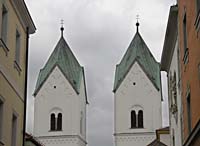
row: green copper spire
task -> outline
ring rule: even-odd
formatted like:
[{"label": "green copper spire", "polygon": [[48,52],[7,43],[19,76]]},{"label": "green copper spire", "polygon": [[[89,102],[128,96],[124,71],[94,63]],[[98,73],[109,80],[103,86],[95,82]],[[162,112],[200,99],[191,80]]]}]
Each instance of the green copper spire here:
[{"label": "green copper spire", "polygon": [[148,47],[147,46],[139,33],[138,26],[139,28],[139,24],[137,21],[136,25],[137,27],[137,31],[125,54],[122,59],[120,63],[116,66],[115,77],[113,92],[115,92],[118,88],[134,63],[135,63],[136,60],[142,68],[157,90],[160,90],[161,84],[160,71],[160,67],[159,63],[155,60]]},{"label": "green copper spire", "polygon": [[34,97],[35,96],[42,86],[45,81],[56,66],[59,67],[59,68],[63,74],[67,79],[77,93],[79,93],[80,87],[80,83],[83,76],[84,79],[84,71],[83,67],[81,67],[79,63],[73,54],[70,48],[65,40],[63,36],[63,32],[64,28],[62,26],[61,28],[61,37],[54,50],[48,60],[43,69],[41,69],[38,77],[34,93]]}]

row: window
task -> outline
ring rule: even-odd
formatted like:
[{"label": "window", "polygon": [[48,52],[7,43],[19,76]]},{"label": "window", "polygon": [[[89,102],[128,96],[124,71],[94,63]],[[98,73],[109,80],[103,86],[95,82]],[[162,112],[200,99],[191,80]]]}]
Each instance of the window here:
[{"label": "window", "polygon": [[187,47],[187,25],[186,18],[186,14],[184,15],[183,24],[183,30],[184,44],[184,51],[186,51]]},{"label": "window", "polygon": [[62,130],[62,114],[60,113],[58,114],[57,123],[57,130]]},{"label": "window", "polygon": [[200,28],[200,0],[196,0],[196,14],[195,27],[197,31],[198,32]]},{"label": "window", "polygon": [[174,105],[178,106],[177,105],[177,94],[176,81],[176,72],[174,72],[172,84],[173,88],[172,86],[173,90],[172,89],[173,94],[172,97],[173,95],[173,101],[172,101]]},{"label": "window", "polygon": [[200,0],[196,0],[196,4],[197,12],[196,10],[198,16],[200,12]]},{"label": "window", "polygon": [[57,118],[55,113],[52,113],[50,117],[50,131],[61,131],[62,129],[62,113],[58,113]]},{"label": "window", "polygon": [[138,113],[138,128],[143,128],[143,111],[141,109]]},{"label": "window", "polygon": [[56,123],[55,114],[53,114],[55,113],[51,114],[50,124],[51,122],[50,126],[51,125],[50,129],[51,131],[55,131],[56,129],[55,125]]},{"label": "window", "polygon": [[131,128],[143,128],[144,127],[143,122],[143,111],[141,110],[138,111],[138,113],[137,115],[135,110],[132,110],[131,113]]},{"label": "window", "polygon": [[6,43],[7,35],[7,26],[8,12],[5,6],[3,4],[2,9],[2,19],[1,34],[1,39],[2,39],[4,43]]},{"label": "window", "polygon": [[16,38],[15,51],[15,60],[19,66],[20,60],[20,34],[18,30],[16,30]]},{"label": "window", "polygon": [[187,111],[188,125],[188,131],[190,134],[191,130],[191,105],[190,96],[190,92],[187,96]]},{"label": "window", "polygon": [[183,24],[183,36],[184,50],[184,59],[183,57],[184,64],[187,64],[188,62],[188,54],[189,54],[187,46],[187,27],[186,14],[184,15]]},{"label": "window", "polygon": [[180,87],[181,77],[180,64],[180,51],[178,46],[177,53],[177,60],[178,74],[178,86],[180,92]]},{"label": "window", "polygon": [[13,113],[12,120],[12,133],[11,142],[11,146],[16,146],[16,142],[17,130],[17,116],[14,114]]},{"label": "window", "polygon": [[175,146],[175,138],[174,133],[174,129],[172,129],[172,136],[173,146]]},{"label": "window", "polygon": [[80,121],[80,132],[82,135],[83,131],[83,112],[81,110]]},{"label": "window", "polygon": [[3,126],[3,100],[2,102],[0,98],[0,142],[2,138],[2,133],[3,131],[2,132],[3,128],[2,130]]},{"label": "window", "polygon": [[131,128],[136,128],[136,113],[133,109],[133,111],[131,111]]}]

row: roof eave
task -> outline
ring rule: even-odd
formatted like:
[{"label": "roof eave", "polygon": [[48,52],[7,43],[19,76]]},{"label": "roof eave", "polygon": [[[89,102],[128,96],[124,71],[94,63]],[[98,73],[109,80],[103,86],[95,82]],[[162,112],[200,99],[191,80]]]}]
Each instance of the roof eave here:
[{"label": "roof eave", "polygon": [[86,99],[86,104],[89,104],[87,94],[86,85],[85,76],[84,67],[81,67],[82,69],[83,76],[84,88]]},{"label": "roof eave", "polygon": [[58,67],[64,76],[70,84],[77,94],[79,94],[79,93],[78,89],[75,88],[73,84],[72,82],[71,84],[71,82],[68,78],[64,73],[62,69],[59,65],[59,64],[56,63],[49,72],[46,77],[35,90],[33,94],[34,98],[35,97],[45,82],[48,78],[49,76],[52,72],[56,66]]},{"label": "roof eave", "polygon": [[20,20],[22,23],[24,27],[25,30],[28,26],[29,29],[29,32],[27,33],[31,34],[35,33],[36,29],[36,27],[33,21],[26,5],[24,0],[10,0],[10,1],[13,5],[15,10],[16,10],[17,15],[19,16]]},{"label": "roof eave", "polygon": [[175,6],[171,6],[169,14],[167,27],[165,35],[163,50],[161,60],[161,71],[168,71],[169,69],[171,57],[168,57],[173,55],[171,55],[174,49],[175,44],[177,36],[177,24],[178,8],[176,4]]},{"label": "roof eave", "polygon": [[152,80],[151,78],[146,72],[144,68],[137,58],[135,58],[135,59],[128,69],[124,75],[124,77],[122,79],[116,86],[113,90],[114,94],[115,93],[123,81],[124,79],[127,75],[130,70],[135,63],[137,61],[140,66],[149,79],[157,90],[160,91],[160,88],[158,87],[157,86]]},{"label": "roof eave", "polygon": [[115,72],[114,85],[112,92],[113,92],[115,93],[116,89],[115,91],[117,84],[118,80],[117,82],[118,72],[118,68],[119,64],[117,64],[116,67]]}]

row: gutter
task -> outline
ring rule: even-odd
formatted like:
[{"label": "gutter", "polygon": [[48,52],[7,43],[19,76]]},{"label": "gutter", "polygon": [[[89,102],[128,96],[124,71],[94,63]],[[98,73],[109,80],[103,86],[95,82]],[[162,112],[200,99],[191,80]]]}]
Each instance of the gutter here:
[{"label": "gutter", "polygon": [[23,144],[21,145],[25,146],[25,142],[26,128],[26,116],[27,100],[27,90],[28,74],[28,58],[29,52],[28,48],[29,44],[29,27],[27,27],[26,30],[26,54],[25,69],[25,81],[24,85],[25,83],[24,96],[24,115],[23,130]]}]

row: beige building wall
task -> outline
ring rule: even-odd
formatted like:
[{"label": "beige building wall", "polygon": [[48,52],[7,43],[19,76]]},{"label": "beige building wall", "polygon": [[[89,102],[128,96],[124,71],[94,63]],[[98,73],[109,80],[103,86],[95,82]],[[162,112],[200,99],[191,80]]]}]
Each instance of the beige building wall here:
[{"label": "beige building wall", "polygon": [[[14,141],[16,141],[13,146],[22,146],[23,142],[24,107],[25,103],[25,99],[24,94],[26,89],[25,85],[26,75],[26,53],[27,49],[26,47],[27,31],[27,27],[32,29],[27,34],[34,33],[35,27],[25,5],[24,0],[15,0],[15,2],[12,0],[1,0],[0,3],[0,145],[11,146],[12,144],[12,129],[16,129]],[[7,29],[6,38],[4,41],[2,38],[2,31],[4,31],[2,27],[2,12],[6,9],[7,21],[6,27]],[[19,61],[16,61],[16,32],[18,32],[20,36],[19,38],[20,42],[19,57]],[[13,114],[17,118],[15,119],[16,123],[16,128],[13,128]]]}]

